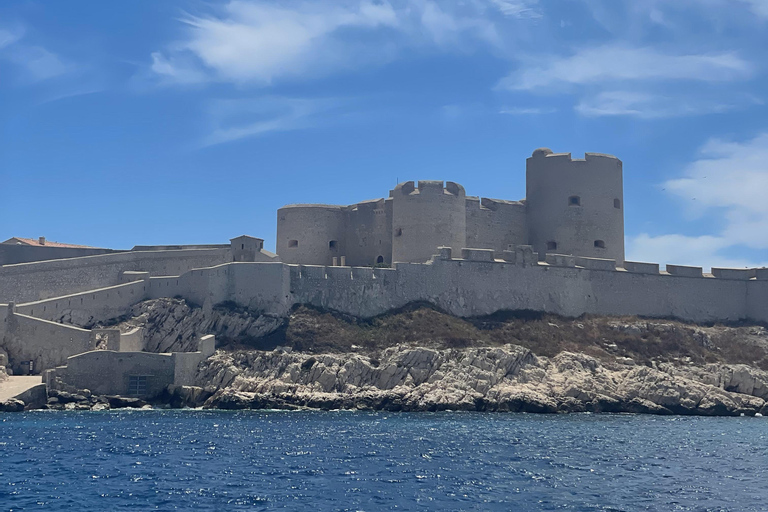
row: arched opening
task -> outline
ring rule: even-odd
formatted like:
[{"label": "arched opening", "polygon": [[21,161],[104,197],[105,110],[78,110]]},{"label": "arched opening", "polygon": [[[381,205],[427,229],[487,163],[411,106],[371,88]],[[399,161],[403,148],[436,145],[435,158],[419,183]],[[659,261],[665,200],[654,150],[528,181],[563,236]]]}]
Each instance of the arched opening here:
[{"label": "arched opening", "polygon": [[329,249],[331,250],[335,250],[337,247],[337,243],[339,243],[335,240],[331,240],[330,242],[329,240]]},{"label": "arched opening", "polygon": [[384,263],[384,257],[381,255],[379,255],[376,260],[376,263],[379,264]]},{"label": "arched opening", "polygon": [[605,242],[602,240],[595,240],[594,243],[594,247],[596,248],[600,248],[604,249],[605,247]]},{"label": "arched opening", "polygon": [[293,248],[298,247],[299,243],[298,240],[289,240],[288,242],[288,246],[289,248]]},{"label": "arched opening", "polygon": [[614,208],[619,209],[621,208],[621,203],[620,199],[616,198],[614,200]]},{"label": "arched opening", "polygon": [[579,206],[581,205],[580,200],[580,196],[571,196],[568,198],[568,202],[569,206]]},{"label": "arched opening", "polygon": [[546,245],[547,251],[557,250],[557,242],[553,241],[548,241]]}]

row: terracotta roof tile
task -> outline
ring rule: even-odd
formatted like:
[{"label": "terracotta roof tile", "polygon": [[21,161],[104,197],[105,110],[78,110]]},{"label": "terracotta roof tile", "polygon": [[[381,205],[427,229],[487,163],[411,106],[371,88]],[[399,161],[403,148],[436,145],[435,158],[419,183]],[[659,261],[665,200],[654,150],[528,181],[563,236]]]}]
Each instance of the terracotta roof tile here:
[{"label": "terracotta roof tile", "polygon": [[6,244],[16,244],[32,246],[37,246],[67,248],[94,248],[94,247],[82,245],[62,243],[46,240],[44,244],[40,243],[39,239],[33,239],[17,237],[13,237],[1,243]]}]

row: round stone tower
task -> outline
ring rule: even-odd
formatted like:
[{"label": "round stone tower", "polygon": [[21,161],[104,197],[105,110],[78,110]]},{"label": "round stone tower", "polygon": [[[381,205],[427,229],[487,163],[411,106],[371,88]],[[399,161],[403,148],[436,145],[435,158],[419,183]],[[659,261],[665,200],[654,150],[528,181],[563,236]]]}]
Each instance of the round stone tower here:
[{"label": "round stone tower", "polygon": [[451,182],[433,181],[419,181],[416,188],[413,181],[398,184],[390,193],[393,202],[392,247],[392,262],[426,262],[433,255],[437,253],[437,247],[443,246],[451,247],[456,254],[466,245],[466,207],[465,190],[461,185]]},{"label": "round stone tower", "polygon": [[624,231],[622,162],[614,156],[587,152],[584,159],[572,159],[570,154],[554,154],[548,148],[539,148],[526,161],[526,192],[528,235],[529,242],[542,260],[546,253],[566,254],[588,257],[615,259],[619,265],[624,262]]},{"label": "round stone tower", "polygon": [[319,205],[297,204],[283,207],[278,210],[277,237],[277,251],[283,263],[326,265],[332,265],[334,257],[340,258],[345,255],[345,211],[342,206],[330,205]]}]

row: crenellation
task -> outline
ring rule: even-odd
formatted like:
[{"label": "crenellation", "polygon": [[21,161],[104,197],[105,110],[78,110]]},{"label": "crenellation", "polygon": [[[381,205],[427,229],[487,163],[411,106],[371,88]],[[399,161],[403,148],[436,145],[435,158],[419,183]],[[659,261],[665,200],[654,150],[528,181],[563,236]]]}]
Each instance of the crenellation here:
[{"label": "crenellation", "polygon": [[623,261],[622,267],[628,272],[642,274],[649,274],[660,275],[660,268],[659,264],[655,263],[638,262],[628,261]]},{"label": "crenellation", "polygon": [[702,267],[685,266],[681,265],[676,265],[666,264],[666,272],[671,275],[677,276],[692,277],[703,277]]},{"label": "crenellation", "polygon": [[461,251],[462,259],[466,260],[477,261],[484,261],[491,262],[495,260],[494,255],[494,251],[491,249],[478,249],[462,248]]},{"label": "crenellation", "polygon": [[755,269],[747,269],[725,268],[719,268],[713,267],[711,270],[714,277],[722,279],[747,280],[754,278],[756,274]]},{"label": "crenellation", "polygon": [[314,279],[318,280],[322,280],[326,279],[326,266],[310,265],[300,265],[300,272],[301,278]]},{"label": "crenellation", "polygon": [[584,268],[592,270],[615,271],[617,270],[616,265],[616,261],[612,259],[591,258],[583,257],[576,257],[576,265]]},{"label": "crenellation", "polygon": [[374,277],[374,269],[371,267],[352,267],[351,270],[352,279],[356,281],[373,281]]},{"label": "crenellation", "polygon": [[576,260],[574,256],[567,255],[561,254],[551,254],[547,253],[544,260],[547,264],[551,266],[564,267],[576,267]]}]

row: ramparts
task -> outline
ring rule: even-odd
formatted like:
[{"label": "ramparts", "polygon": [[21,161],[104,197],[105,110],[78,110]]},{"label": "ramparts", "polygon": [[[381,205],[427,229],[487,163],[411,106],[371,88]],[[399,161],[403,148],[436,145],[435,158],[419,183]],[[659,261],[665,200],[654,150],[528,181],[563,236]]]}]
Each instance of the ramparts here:
[{"label": "ramparts", "polygon": [[176,276],[153,276],[148,272],[126,271],[111,278],[123,282],[112,286],[17,305],[14,310],[0,305],[3,322],[3,346],[13,360],[30,359],[41,369],[64,363],[67,357],[95,348],[140,347],[140,335],[130,334],[121,342],[119,333],[91,331],[56,322],[61,321],[84,325],[125,315],[135,303],[151,298],[180,297],[206,308],[228,300],[257,312],[283,316],[296,304],[306,304],[367,318],[416,302],[429,302],[452,314],[464,317],[487,315],[502,310],[532,310],[574,317],[584,314],[613,315],[635,315],[660,318],[670,317],[696,322],[768,321],[768,273],[761,269],[712,269],[712,274],[703,274],[701,268],[667,265],[663,272],[657,264],[626,262],[618,269],[614,260],[549,254],[540,262],[530,246],[516,246],[501,252],[488,249],[462,249],[457,258],[450,248],[443,248],[427,263],[397,263],[393,269],[386,268],[296,265],[273,262],[233,262],[191,270]]},{"label": "ramparts", "polygon": [[118,284],[120,274],[125,271],[146,271],[153,275],[178,275],[194,268],[207,267],[231,261],[231,252],[227,247],[213,249],[198,249],[118,253],[4,266],[0,267],[0,303],[17,302],[27,302],[112,286]]}]

